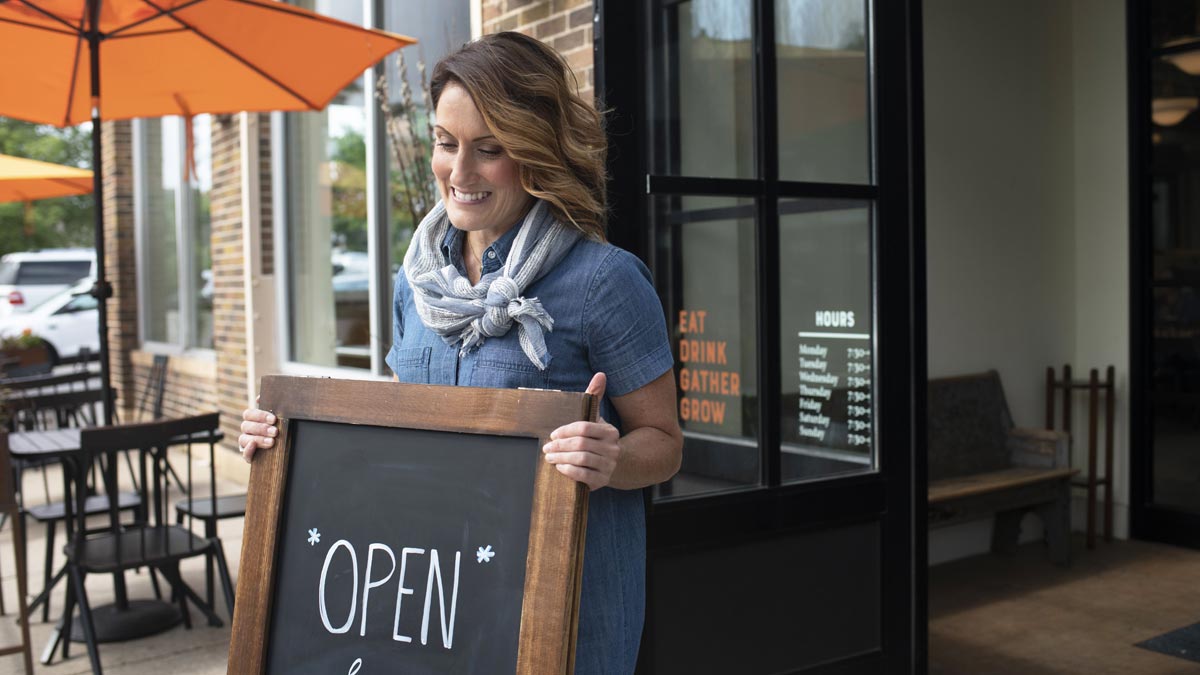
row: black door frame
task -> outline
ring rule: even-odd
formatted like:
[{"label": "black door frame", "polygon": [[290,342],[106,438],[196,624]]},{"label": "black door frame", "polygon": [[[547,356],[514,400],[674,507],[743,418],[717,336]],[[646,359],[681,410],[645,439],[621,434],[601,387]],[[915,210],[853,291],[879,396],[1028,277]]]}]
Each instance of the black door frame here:
[{"label": "black door frame", "polygon": [[1151,178],[1153,174],[1151,104],[1152,62],[1168,50],[1157,49],[1151,44],[1150,4],[1141,0],[1126,0],[1129,170],[1130,378],[1130,408],[1128,446],[1130,450],[1130,537],[1200,549],[1200,515],[1154,503],[1153,341],[1150,331],[1153,326],[1153,245],[1151,228],[1144,225],[1152,221]]},{"label": "black door frame", "polygon": [[[883,451],[878,473],[780,486],[777,452],[764,463],[765,488],[648,506],[648,539],[652,559],[655,550],[686,550],[729,541],[871,521],[882,523],[881,650],[807,669],[804,673],[924,673],[927,668],[927,569],[925,424],[926,328],[922,29],[920,0],[873,1],[877,192],[875,291],[878,339],[878,434]],[[633,252],[654,266],[652,232],[645,225],[648,211],[647,134],[645,85],[648,70],[644,4],[625,0],[594,0],[595,88],[599,102],[609,110],[610,241]],[[775,353],[778,315],[760,318],[760,358]],[[768,105],[756,117],[758,124],[775,129],[774,105]],[[765,285],[764,307],[778,307],[778,283]],[[755,45],[758,59],[773,64],[771,39]],[[756,21],[773,13],[773,2],[756,1]],[[770,229],[759,241],[760,250],[771,250],[778,229]],[[760,158],[760,170],[774,171],[774,149],[767,147],[767,167]],[[648,630],[642,651],[654,649],[654,635]],[[774,79],[773,65],[757,84]],[[779,383],[764,378],[763,388]],[[695,185],[704,179],[679,179]],[[861,197],[854,188],[846,196]]]}]

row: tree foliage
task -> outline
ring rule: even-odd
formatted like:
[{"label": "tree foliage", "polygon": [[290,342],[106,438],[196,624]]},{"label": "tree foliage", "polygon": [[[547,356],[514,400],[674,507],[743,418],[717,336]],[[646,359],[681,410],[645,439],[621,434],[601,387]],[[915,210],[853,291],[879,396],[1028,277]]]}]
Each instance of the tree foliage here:
[{"label": "tree foliage", "polygon": [[[93,196],[89,195],[42,200],[27,206],[22,203],[0,203],[0,255],[11,252],[55,247],[92,246],[94,241],[93,212]],[[91,169],[91,125],[63,129],[0,117],[0,153],[25,158]]]}]

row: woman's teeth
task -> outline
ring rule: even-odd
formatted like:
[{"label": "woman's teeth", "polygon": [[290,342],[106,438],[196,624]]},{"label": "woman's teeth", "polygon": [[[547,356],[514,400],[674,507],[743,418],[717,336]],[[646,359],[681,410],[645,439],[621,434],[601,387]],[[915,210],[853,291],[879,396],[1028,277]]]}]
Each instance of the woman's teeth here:
[{"label": "woman's teeth", "polygon": [[482,192],[468,193],[460,191],[456,189],[454,191],[454,195],[458,200],[468,202],[476,202],[481,201],[491,194],[488,192]]}]

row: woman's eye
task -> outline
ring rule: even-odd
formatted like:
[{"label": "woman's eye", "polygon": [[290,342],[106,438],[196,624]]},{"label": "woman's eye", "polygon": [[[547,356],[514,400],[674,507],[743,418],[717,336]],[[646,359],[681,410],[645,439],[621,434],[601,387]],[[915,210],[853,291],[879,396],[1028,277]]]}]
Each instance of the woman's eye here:
[{"label": "woman's eye", "polygon": [[436,142],[435,146],[442,149],[446,151],[452,151],[456,149],[457,145],[452,143],[446,142]]},{"label": "woman's eye", "polygon": [[503,154],[503,151],[498,149],[484,148],[480,148],[479,151],[482,154],[488,157],[497,157]]}]

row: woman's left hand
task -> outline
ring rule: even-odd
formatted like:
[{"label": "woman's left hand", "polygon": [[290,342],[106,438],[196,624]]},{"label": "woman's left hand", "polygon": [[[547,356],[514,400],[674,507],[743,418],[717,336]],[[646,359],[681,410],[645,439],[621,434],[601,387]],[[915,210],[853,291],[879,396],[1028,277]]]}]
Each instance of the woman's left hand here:
[{"label": "woman's left hand", "polygon": [[[619,432],[616,427],[601,419],[597,422],[578,421],[558,428],[551,433],[551,441],[542,447],[546,461],[554,465],[559,472],[572,479],[587,485],[591,491],[608,485],[620,459]],[[602,399],[606,389],[606,376],[602,373],[596,373],[586,389],[587,393]]]}]

